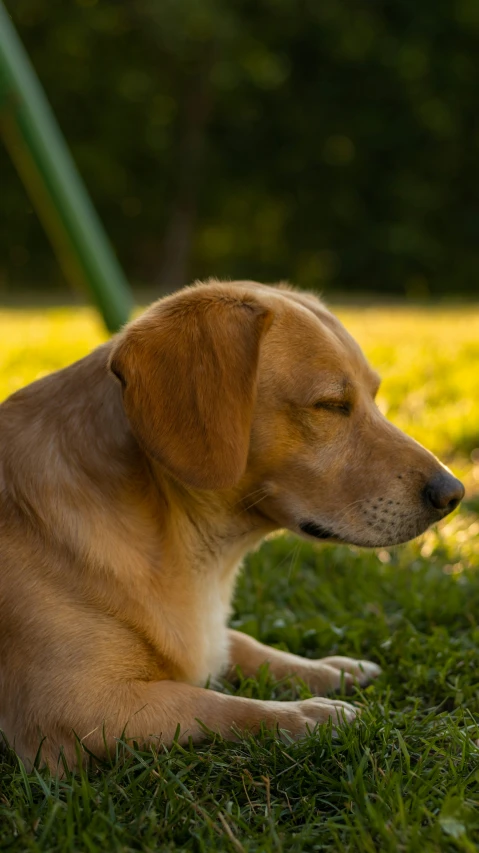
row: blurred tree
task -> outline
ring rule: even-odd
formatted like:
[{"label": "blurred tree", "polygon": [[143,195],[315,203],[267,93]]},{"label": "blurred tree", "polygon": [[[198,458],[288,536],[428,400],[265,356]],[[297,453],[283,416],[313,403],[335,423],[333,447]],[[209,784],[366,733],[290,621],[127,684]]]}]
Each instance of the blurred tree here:
[{"label": "blurred tree", "polygon": [[[479,274],[478,127],[476,95],[479,85],[479,7],[475,0],[379,0],[374,4],[341,0],[180,0],[70,0],[7,0],[8,7],[28,50],[95,203],[129,275],[137,282],[173,287],[200,276],[256,277],[265,280],[284,278],[323,290],[375,291],[421,296],[451,292],[476,293]],[[1,151],[0,253],[4,285],[54,283],[59,275],[44,237],[5,152]]]}]

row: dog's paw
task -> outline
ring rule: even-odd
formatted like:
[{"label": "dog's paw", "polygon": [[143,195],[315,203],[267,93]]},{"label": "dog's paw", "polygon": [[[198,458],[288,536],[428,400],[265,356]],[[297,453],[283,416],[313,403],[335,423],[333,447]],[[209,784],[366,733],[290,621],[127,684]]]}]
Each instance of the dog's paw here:
[{"label": "dog's paw", "polygon": [[347,702],[320,697],[294,702],[296,712],[294,724],[289,727],[289,735],[296,740],[306,736],[319,724],[324,724],[331,720],[333,725],[333,734],[339,726],[352,723],[358,714],[360,710]]},{"label": "dog's paw", "polygon": [[381,669],[376,663],[365,660],[358,660],[343,656],[331,656],[312,662],[306,681],[312,692],[326,692],[340,690],[351,692],[356,685],[365,686],[378,677],[381,673]]}]

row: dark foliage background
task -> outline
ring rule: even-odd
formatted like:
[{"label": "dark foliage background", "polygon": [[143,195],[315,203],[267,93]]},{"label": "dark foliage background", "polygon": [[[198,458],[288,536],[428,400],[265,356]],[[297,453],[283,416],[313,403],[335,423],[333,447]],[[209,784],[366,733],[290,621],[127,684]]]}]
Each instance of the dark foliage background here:
[{"label": "dark foliage background", "polygon": [[[7,0],[8,9],[28,50],[82,174],[128,275],[137,283],[173,287],[200,276],[252,277],[265,280],[288,278],[301,285],[329,291],[373,291],[420,296],[476,292],[479,275],[479,114],[479,2],[471,0],[268,0]],[[23,285],[58,286],[62,275],[3,147],[0,152],[2,180],[0,215],[0,272],[4,291]]]}]

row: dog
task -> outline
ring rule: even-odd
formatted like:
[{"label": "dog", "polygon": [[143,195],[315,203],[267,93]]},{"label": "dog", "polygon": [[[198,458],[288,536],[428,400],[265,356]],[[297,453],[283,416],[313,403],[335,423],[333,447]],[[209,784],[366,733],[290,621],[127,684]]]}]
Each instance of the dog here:
[{"label": "dog", "polygon": [[[61,750],[72,767],[78,762],[78,744],[101,759],[123,737],[148,745],[205,738],[205,728],[229,739],[268,726],[300,739],[318,723],[349,724],[358,712],[354,705],[323,695],[374,678],[381,672],[375,663],[334,656],[311,660],[271,648],[226,626],[235,582],[242,558],[268,534],[283,527],[311,541],[350,543],[366,547],[389,546],[411,539],[452,511],[463,497],[464,487],[433,455],[386,420],[373,402],[380,381],[347,331],[315,296],[283,286],[211,281],[190,286],[160,300],[108,342],[78,362],[18,391],[0,406],[0,728],[20,756],[31,765],[42,742],[41,759],[54,768]],[[208,679],[239,669],[249,677],[267,662],[274,678],[300,677],[315,696],[305,701],[262,701],[228,695],[203,687]]]}]

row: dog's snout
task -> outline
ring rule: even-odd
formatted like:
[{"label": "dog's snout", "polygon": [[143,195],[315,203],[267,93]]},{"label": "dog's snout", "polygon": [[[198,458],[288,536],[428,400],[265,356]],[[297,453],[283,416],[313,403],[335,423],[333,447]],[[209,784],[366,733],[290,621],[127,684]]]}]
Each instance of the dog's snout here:
[{"label": "dog's snout", "polygon": [[444,471],[441,471],[433,476],[427,483],[424,489],[423,494],[426,504],[430,507],[444,515],[449,513],[455,509],[464,496],[465,491],[464,487],[460,481],[452,475]]}]

